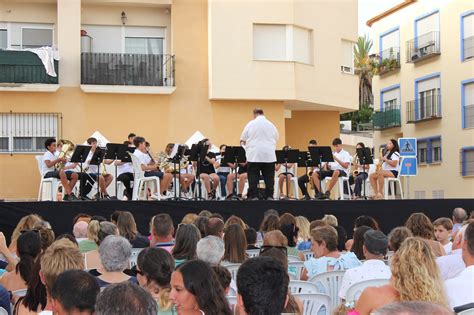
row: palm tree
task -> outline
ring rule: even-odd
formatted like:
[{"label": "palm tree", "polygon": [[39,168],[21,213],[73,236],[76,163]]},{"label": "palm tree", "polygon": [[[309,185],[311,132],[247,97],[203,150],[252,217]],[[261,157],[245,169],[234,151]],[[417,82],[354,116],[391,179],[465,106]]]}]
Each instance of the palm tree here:
[{"label": "palm tree", "polygon": [[364,37],[359,37],[357,43],[354,47],[354,62],[359,78],[359,109],[361,109],[363,105],[373,105],[372,82],[372,78],[374,74],[374,69],[373,65],[372,58],[369,54],[373,44],[371,39],[369,39],[367,35],[362,36]]}]

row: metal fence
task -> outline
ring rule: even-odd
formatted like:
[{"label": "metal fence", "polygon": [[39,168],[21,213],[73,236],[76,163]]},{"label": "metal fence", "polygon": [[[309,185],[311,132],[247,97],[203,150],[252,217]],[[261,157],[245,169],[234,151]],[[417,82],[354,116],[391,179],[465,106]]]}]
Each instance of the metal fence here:
[{"label": "metal fence", "polygon": [[[36,54],[28,51],[9,51],[0,49],[0,83],[30,83],[53,84],[58,84],[58,76],[54,77],[48,75],[42,62]],[[59,62],[54,59],[54,63],[56,74],[59,75]]]},{"label": "metal fence", "polygon": [[383,74],[392,71],[392,70],[400,68],[400,48],[398,47],[391,47],[381,52],[379,58],[379,74]]},{"label": "metal fence", "polygon": [[442,117],[441,108],[441,95],[435,95],[431,96],[428,96],[411,101],[407,102],[407,123],[415,123],[421,121],[428,120],[437,119]]},{"label": "metal fence", "polygon": [[437,55],[441,53],[440,48],[440,39],[438,31],[434,31],[419,36],[407,42],[407,54],[406,59],[408,63],[415,63],[424,59]]},{"label": "metal fence", "polygon": [[400,105],[394,105],[392,106],[388,106],[383,108],[383,110],[375,112],[373,118],[374,129],[381,130],[401,126],[401,109]]},{"label": "metal fence", "polygon": [[140,86],[175,86],[175,59],[174,55],[136,54],[102,53],[81,53],[81,83],[95,85],[117,85]]}]

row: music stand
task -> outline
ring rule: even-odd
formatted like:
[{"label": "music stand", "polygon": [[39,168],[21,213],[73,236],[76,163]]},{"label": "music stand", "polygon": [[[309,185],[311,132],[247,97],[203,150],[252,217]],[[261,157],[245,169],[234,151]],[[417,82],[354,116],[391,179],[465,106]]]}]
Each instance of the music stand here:
[{"label": "music stand", "polygon": [[[359,160],[360,164],[363,168],[363,172],[365,172],[365,165],[369,165],[374,163],[371,152],[370,148],[359,148],[357,149],[356,150],[357,156]],[[364,178],[363,183],[363,198],[367,200],[366,191],[366,181]]]},{"label": "music stand", "polygon": [[287,164],[290,163],[298,163],[299,157],[299,150],[289,149],[285,150],[275,150],[277,162],[275,163],[280,164],[284,164],[286,172],[285,171],[286,181],[286,190],[287,196],[283,199],[296,199],[294,198],[290,198],[289,195],[289,188],[288,173],[288,169]]},{"label": "music stand", "polygon": [[97,186],[97,192],[98,196],[97,201],[101,200],[100,199],[100,165],[104,159],[106,150],[105,148],[96,147],[96,149],[89,163],[89,165],[97,165],[97,180],[96,178]]},{"label": "music stand", "polygon": [[202,195],[202,185],[200,177],[201,166],[201,162],[206,156],[208,148],[208,145],[204,145],[201,143],[197,143],[199,144],[193,144],[191,148],[188,153],[189,153],[189,160],[192,161],[196,162],[197,167],[196,168],[196,181],[198,188],[198,193],[195,197],[195,200],[203,200]]},{"label": "music stand", "polygon": [[87,145],[77,145],[70,160],[71,163],[79,163],[80,167],[81,181],[79,187],[79,198],[82,198],[82,188],[84,184],[83,175],[83,169],[82,164],[86,161],[87,157],[88,156],[91,149],[91,146]]},{"label": "music stand", "polygon": [[[108,143],[106,146],[106,150],[105,159],[112,160],[121,160],[120,157],[120,153],[122,153],[125,155],[126,150],[129,146],[125,144],[115,143]],[[117,199],[118,182],[117,184],[117,166],[114,162],[115,170],[115,176],[116,174],[115,183],[115,195]]]},{"label": "music stand", "polygon": [[[176,172],[176,164],[178,167],[177,166],[178,177],[178,184],[180,184],[181,176],[181,161],[187,151],[186,146],[178,144],[175,144],[175,145],[172,151],[168,160],[169,161],[173,163],[173,168]],[[177,188],[178,185],[174,184],[173,187],[174,192],[174,196],[171,200],[175,201],[179,201],[184,199],[186,199],[181,197],[181,190],[180,188],[178,193]],[[175,173],[171,175],[175,176]]]},{"label": "music stand", "polygon": [[235,164],[235,166],[234,170],[235,176],[233,181],[233,185],[237,191],[237,194],[234,194],[234,189],[232,189],[232,199],[234,200],[238,200],[238,193],[237,178],[238,174],[237,170],[239,162],[240,163],[244,163],[247,161],[246,158],[246,154],[245,149],[241,146],[227,146],[224,155],[224,160],[220,162],[222,163],[220,164]]},{"label": "music stand", "polygon": [[[317,146],[315,147],[308,147],[312,160],[316,161],[317,164],[320,171],[319,176],[320,190],[320,196],[322,193],[322,188],[321,186],[322,180],[321,176],[322,168],[321,166],[323,162],[325,163],[334,162],[333,154],[330,146]],[[321,198],[325,200],[325,197]]]}]

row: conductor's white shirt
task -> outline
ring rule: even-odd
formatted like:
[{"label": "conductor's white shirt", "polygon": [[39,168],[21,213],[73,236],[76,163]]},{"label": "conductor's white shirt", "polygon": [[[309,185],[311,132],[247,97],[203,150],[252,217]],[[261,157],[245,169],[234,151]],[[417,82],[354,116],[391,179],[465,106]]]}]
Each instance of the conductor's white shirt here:
[{"label": "conductor's white shirt", "polygon": [[267,120],[265,116],[261,115],[248,123],[244,129],[241,136],[241,140],[246,142],[245,148],[247,161],[255,163],[270,163],[276,161],[276,153],[275,155],[276,144],[279,138],[279,134],[274,124]]}]

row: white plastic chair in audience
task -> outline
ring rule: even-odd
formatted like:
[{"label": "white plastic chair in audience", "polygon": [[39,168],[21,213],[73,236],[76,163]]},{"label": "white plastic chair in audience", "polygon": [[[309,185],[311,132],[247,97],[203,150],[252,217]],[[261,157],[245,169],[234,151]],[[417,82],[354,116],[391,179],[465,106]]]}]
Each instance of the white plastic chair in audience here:
[{"label": "white plastic chair in audience", "polygon": [[130,154],[132,161],[133,168],[134,172],[134,180],[133,195],[132,200],[142,200],[142,192],[144,192],[145,196],[143,199],[147,199],[147,189],[150,188],[153,194],[155,186],[157,191],[159,201],[161,198],[160,180],[157,176],[147,177],[144,176],[144,172],[141,167],[141,163],[139,160],[134,154]]},{"label": "white plastic chair in audience", "polygon": [[389,279],[371,279],[373,280],[368,280],[356,283],[349,287],[346,293],[346,301],[357,301],[364,289],[368,287],[379,287],[385,285],[389,283]]},{"label": "white plastic chair in audience", "polygon": [[9,315],[9,313],[2,307],[0,307],[0,315]]},{"label": "white plastic chair in audience", "polygon": [[310,250],[305,250],[300,252],[303,254],[305,261],[309,260],[309,259],[314,257],[314,253]]},{"label": "white plastic chair in audience", "polygon": [[251,250],[247,250],[246,252],[248,256],[248,258],[254,258],[259,256],[260,250],[261,249],[249,249]]},{"label": "white plastic chair in audience", "polygon": [[[38,201],[57,201],[57,192],[59,187],[60,181],[56,178],[43,178],[43,174],[41,172],[43,163],[44,163],[42,154],[35,156],[40,174],[40,183],[38,197]],[[48,188],[47,193],[45,193],[45,188]]]},{"label": "white plastic chair in audience", "polygon": [[300,258],[298,256],[288,255],[288,262],[301,262]]},{"label": "white plastic chair in audience", "polygon": [[339,296],[339,292],[342,281],[345,271],[330,271],[316,275],[309,279],[310,282],[315,283],[321,293],[328,294],[331,298],[331,309],[335,309],[339,305],[340,301]]},{"label": "white plastic chair in audience", "polygon": [[142,248],[132,248],[130,259],[130,268],[131,268],[137,265],[137,260],[139,253],[144,249]]},{"label": "white plastic chair in audience", "polygon": [[304,308],[303,315],[312,315],[319,314],[319,312],[323,307],[325,310],[325,314],[327,315],[331,314],[333,308],[331,306],[331,298],[329,295],[320,293],[312,293],[308,294],[294,294],[293,296],[301,300],[303,304],[303,310]]},{"label": "white plastic chair in audience", "polygon": [[231,274],[232,280],[236,281],[237,273],[239,268],[241,264],[230,264],[228,265],[224,265],[224,266]]},{"label": "white plastic chair in audience", "polygon": [[[395,199],[395,185],[397,184],[400,191],[400,196],[402,200],[404,199],[403,194],[402,186],[400,178],[400,173],[403,157],[400,157],[399,162],[397,166],[398,176],[395,178],[385,178],[384,181],[384,198],[387,199]],[[389,186],[390,188],[390,194],[389,191]]]},{"label": "white plastic chair in audience", "polygon": [[318,289],[316,285],[313,283],[307,281],[291,280],[289,283],[289,291],[293,294],[305,293],[303,294],[311,293],[318,293]]},{"label": "white plastic chair in audience", "polygon": [[22,297],[26,295],[27,291],[27,289],[20,289],[22,290],[17,290],[12,292],[12,294],[18,297]]},{"label": "white plastic chair in audience", "polygon": [[233,296],[227,295],[226,297],[229,304],[231,311],[232,309],[232,314],[236,313],[234,311],[236,307],[237,303],[237,296]]},{"label": "white plastic chair in audience", "polygon": [[304,268],[304,263],[300,261],[296,262],[288,262],[288,268],[296,268],[296,280],[299,280],[301,278],[301,274]]},{"label": "white plastic chair in audience", "polygon": [[472,309],[468,309],[457,313],[457,315],[474,315],[474,308],[470,308]]}]

